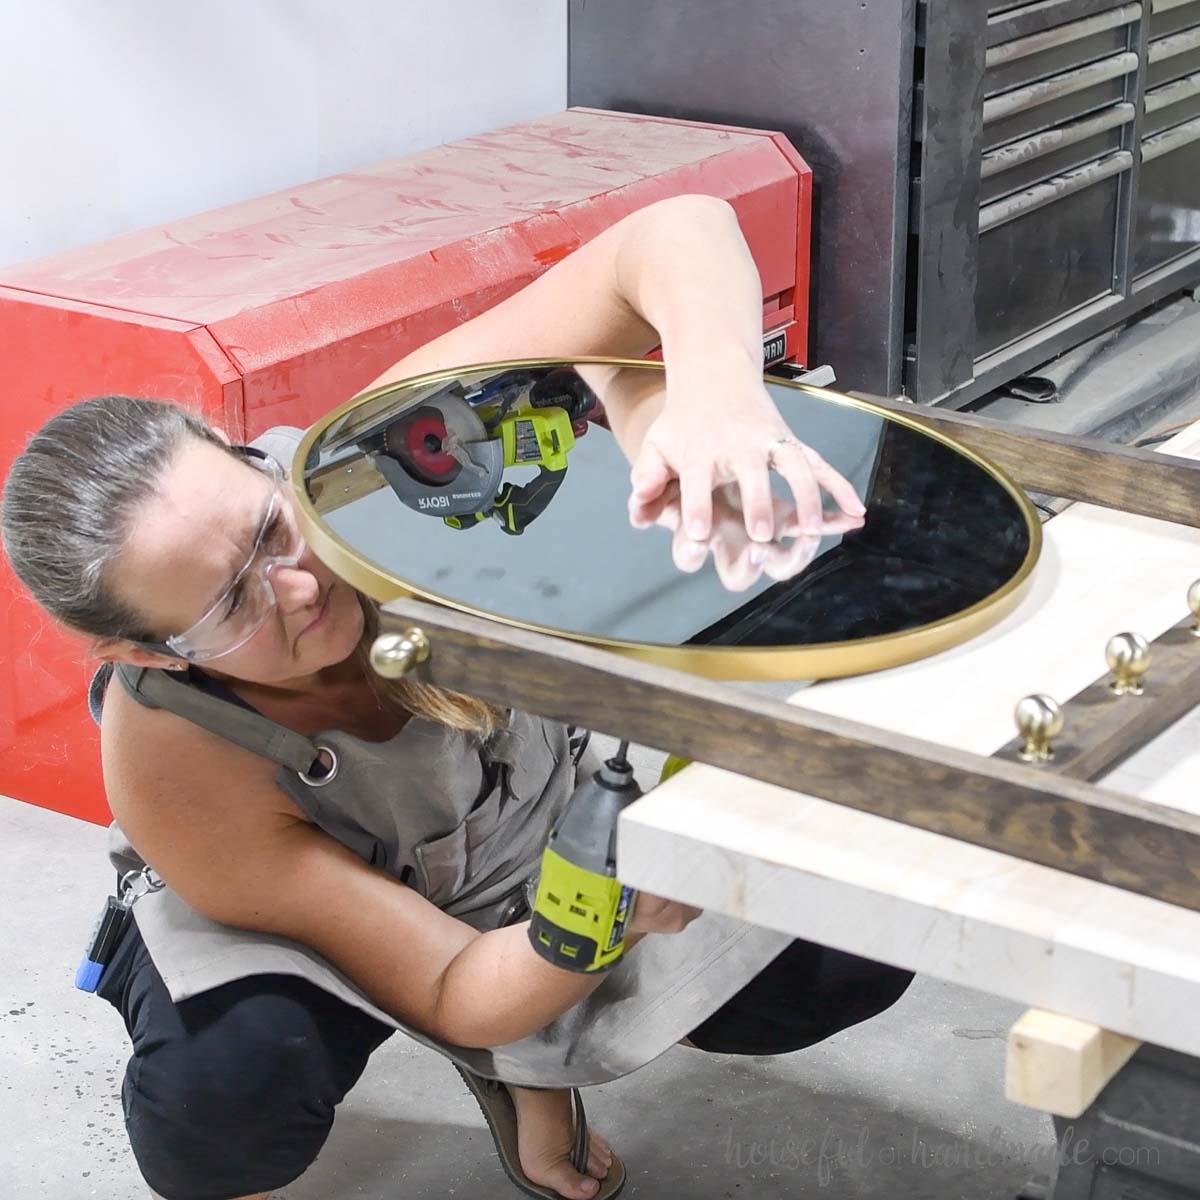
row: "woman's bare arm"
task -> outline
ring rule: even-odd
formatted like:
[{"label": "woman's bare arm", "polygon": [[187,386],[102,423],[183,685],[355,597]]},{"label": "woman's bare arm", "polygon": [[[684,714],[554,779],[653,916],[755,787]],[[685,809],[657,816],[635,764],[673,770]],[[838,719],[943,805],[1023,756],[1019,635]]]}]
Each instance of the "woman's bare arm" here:
[{"label": "woman's bare arm", "polygon": [[772,468],[785,478],[795,498],[801,526],[814,533],[823,530],[823,488],[847,515],[859,517],[864,509],[850,484],[793,434],[763,386],[761,353],[762,285],[731,206],[711,196],[689,195],[664,200],[630,214],[572,253],[516,295],[405,357],[374,381],[374,386],[438,368],[523,357],[642,356],[660,343],[667,368],[667,393],[645,407],[604,397],[614,428],[631,458],[631,520],[640,526],[659,519],[664,502],[678,503],[685,534],[701,545],[712,533],[712,491],[724,485],[738,486],[748,537],[770,543],[778,533],[769,477]]},{"label": "woman's bare arm", "polygon": [[[677,340],[671,325],[691,328],[695,316],[720,330],[717,345],[731,333],[727,317],[736,306],[746,309],[746,294],[720,299],[725,287],[720,275],[734,263],[745,274],[748,255],[731,208],[723,201],[707,196],[684,196],[658,202],[628,215],[567,256],[511,298],[407,355],[371,383],[372,387],[420,373],[463,364],[525,357],[642,356],[661,342],[671,350]],[[733,336],[745,339],[747,319],[741,312]],[[743,291],[755,292],[758,280],[752,261],[748,262],[752,281]],[[755,294],[749,316],[762,306]],[[705,294],[686,294],[690,285]]]}]

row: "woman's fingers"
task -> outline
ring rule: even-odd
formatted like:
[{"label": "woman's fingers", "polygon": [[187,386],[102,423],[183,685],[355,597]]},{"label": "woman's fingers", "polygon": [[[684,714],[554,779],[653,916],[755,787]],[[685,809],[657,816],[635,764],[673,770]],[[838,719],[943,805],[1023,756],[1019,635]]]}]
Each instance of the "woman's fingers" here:
[{"label": "woman's fingers", "polygon": [[745,590],[758,580],[771,550],[769,545],[749,541],[739,526],[735,536],[717,536],[712,545],[714,565],[721,583],[729,591],[740,592]]},{"label": "woman's fingers", "polygon": [[683,528],[676,524],[672,540],[672,557],[677,569],[689,574],[697,572],[705,561],[708,551],[708,542],[692,540]]},{"label": "woman's fingers", "polygon": [[673,472],[656,447],[647,441],[631,471],[631,490],[628,504],[630,522],[636,528],[645,528],[655,523],[659,506],[673,485],[674,477]]},{"label": "woman's fingers", "polygon": [[807,448],[796,442],[779,443],[772,455],[773,466],[788,484],[795,499],[799,528],[810,533],[819,531],[823,516],[823,507],[819,488],[806,453]]},{"label": "woman's fingers", "polygon": [[747,535],[756,542],[769,542],[776,534],[773,499],[766,457],[755,456],[741,459],[734,464],[734,472],[739,490],[744,523]]},{"label": "woman's fingers", "polygon": [[655,933],[671,933],[680,932],[703,913],[701,909],[673,901],[645,892],[638,892],[634,905],[634,910],[627,928],[630,932]]},{"label": "woman's fingers", "polygon": [[648,501],[640,501],[635,497],[631,495],[628,506],[630,524],[636,529],[648,528],[660,522],[660,516],[668,501],[664,495]]},{"label": "woman's fingers", "polygon": [[789,580],[803,571],[812,561],[820,544],[820,538],[812,535],[800,535],[789,543],[772,547],[772,553],[768,558],[763,568],[768,577],[778,582]]},{"label": "woman's fingers", "polygon": [[[685,524],[682,490],[677,480],[670,481],[660,495],[642,510],[645,516],[672,533],[671,554],[677,569],[689,574],[700,571],[711,551],[715,570],[723,586],[734,592],[746,591],[764,574],[779,582],[793,577],[806,568],[816,555],[822,537],[837,535],[863,527],[864,517],[831,510],[828,514],[820,510],[820,494],[813,476],[801,474],[796,485],[809,498],[809,507],[803,514],[793,498],[768,491],[765,470],[756,477],[749,468],[746,477],[753,482],[722,485],[710,492],[710,535],[701,540],[691,537]],[[759,481],[763,482],[763,496],[771,516],[773,538],[766,542],[749,539],[747,528],[750,522],[744,509],[747,486],[753,491]],[[808,465],[803,459],[797,469],[795,462],[787,464],[791,470],[805,471]]]},{"label": "woman's fingers", "polygon": [[711,466],[706,464],[700,467],[683,470],[679,476],[682,518],[684,531],[695,541],[704,541],[711,535],[713,502],[713,478]]},{"label": "woman's fingers", "polygon": [[655,444],[648,439],[643,444],[641,451],[631,470],[631,485],[633,497],[643,504],[658,497],[675,474],[672,470]]},{"label": "woman's fingers", "polygon": [[630,522],[637,528],[647,528],[657,524],[673,529],[678,525],[679,515],[680,496],[678,480],[672,477],[664,486],[660,493],[652,499],[642,501],[631,493],[629,504]]},{"label": "woman's fingers", "polygon": [[821,487],[831,496],[843,513],[853,517],[860,517],[865,514],[866,508],[852,484],[810,447],[801,444],[801,449],[808,462],[811,473]]}]

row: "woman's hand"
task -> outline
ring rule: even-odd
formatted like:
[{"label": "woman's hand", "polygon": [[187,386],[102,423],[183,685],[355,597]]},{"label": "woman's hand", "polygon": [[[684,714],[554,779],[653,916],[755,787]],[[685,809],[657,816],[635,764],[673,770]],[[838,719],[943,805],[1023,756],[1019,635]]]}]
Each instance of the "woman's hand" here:
[{"label": "woman's hand", "polygon": [[846,533],[862,527],[865,519],[840,513],[823,517],[817,534],[804,532],[795,504],[774,494],[771,499],[775,538],[766,544],[749,539],[738,489],[729,485],[718,487],[713,494],[712,524],[709,538],[698,542],[684,531],[678,481],[672,480],[657,503],[658,513],[655,523],[672,531],[672,559],[681,571],[693,573],[701,568],[711,552],[719,580],[729,591],[745,591],[764,574],[778,582],[793,578],[809,565],[818,551],[822,536]]},{"label": "woman's hand", "polygon": [[635,902],[634,911],[627,928],[629,934],[664,933],[679,933],[701,914],[701,909],[643,892],[638,892]]},{"label": "woman's hand", "polygon": [[763,383],[758,364],[722,368],[708,360],[695,367],[668,362],[666,401],[660,414],[647,429],[631,472],[630,520],[636,528],[656,524],[673,498],[668,485],[677,480],[681,531],[695,543],[707,543],[713,532],[714,490],[736,484],[745,532],[753,542],[769,543],[780,534],[769,480],[772,468],[786,480],[793,494],[796,532],[816,537],[827,531],[821,492],[826,491],[845,517],[861,518],[866,510],[851,484],[794,434],[776,408]]}]

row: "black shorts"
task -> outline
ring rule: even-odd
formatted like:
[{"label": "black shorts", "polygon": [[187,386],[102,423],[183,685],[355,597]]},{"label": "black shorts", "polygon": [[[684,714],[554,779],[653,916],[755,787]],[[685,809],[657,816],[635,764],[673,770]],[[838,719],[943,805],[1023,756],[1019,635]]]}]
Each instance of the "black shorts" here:
[{"label": "black shorts", "polygon": [[[224,1200],[281,1188],[303,1174],[328,1137],[337,1105],[364,1071],[369,1055],[395,1031],[305,980],[285,975],[259,975],[236,981],[175,1004],[145,948],[135,922],[131,922],[97,991],[121,1012],[134,1047],[121,1088],[125,1121],[133,1152],[148,1185],[166,1200]],[[689,1036],[700,1050],[737,1054],[778,1054],[800,1049],[881,1012],[903,994],[911,974],[797,940],[770,965]]]}]

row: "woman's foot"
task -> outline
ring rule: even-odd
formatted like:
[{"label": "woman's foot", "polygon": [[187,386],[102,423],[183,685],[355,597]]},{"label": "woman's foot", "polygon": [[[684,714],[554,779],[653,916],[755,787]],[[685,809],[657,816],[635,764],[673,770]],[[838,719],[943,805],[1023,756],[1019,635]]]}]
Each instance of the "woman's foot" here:
[{"label": "woman's foot", "polygon": [[601,1135],[589,1128],[589,1153],[586,1174],[581,1174],[571,1165],[570,1158],[574,1142],[574,1122],[570,1090],[536,1090],[509,1086],[517,1115],[519,1156],[522,1169],[532,1182],[552,1189],[568,1200],[589,1200],[596,1195],[600,1181],[606,1177],[613,1158],[611,1147]]}]

